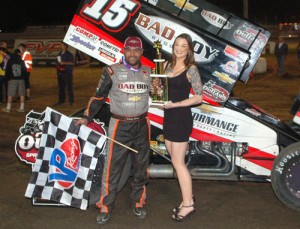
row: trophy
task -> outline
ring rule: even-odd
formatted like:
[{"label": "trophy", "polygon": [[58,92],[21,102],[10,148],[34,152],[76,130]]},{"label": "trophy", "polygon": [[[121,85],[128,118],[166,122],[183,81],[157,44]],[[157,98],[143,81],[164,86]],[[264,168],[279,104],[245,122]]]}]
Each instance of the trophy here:
[{"label": "trophy", "polygon": [[161,58],[163,57],[162,56],[161,50],[162,46],[159,40],[155,41],[153,47],[156,51],[156,59],[153,60],[155,64],[155,70],[154,68],[151,75],[150,73],[150,77],[152,77],[152,81],[155,85],[154,87],[154,91],[151,92],[152,104],[158,105],[162,105],[166,103],[168,100],[168,80],[167,75],[164,74],[164,69],[163,64],[165,60]]}]

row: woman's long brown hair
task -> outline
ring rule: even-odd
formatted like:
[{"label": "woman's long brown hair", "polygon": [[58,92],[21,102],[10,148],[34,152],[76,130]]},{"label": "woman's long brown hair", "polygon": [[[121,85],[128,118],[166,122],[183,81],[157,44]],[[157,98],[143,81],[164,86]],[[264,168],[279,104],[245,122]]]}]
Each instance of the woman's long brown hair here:
[{"label": "woman's long brown hair", "polygon": [[173,68],[176,64],[176,57],[174,53],[174,48],[176,40],[179,38],[185,39],[187,41],[189,50],[188,55],[187,54],[185,61],[184,59],[184,63],[186,67],[187,70],[191,65],[195,64],[194,51],[194,47],[193,42],[191,36],[185,33],[181,33],[183,34],[178,35],[175,40],[172,46],[172,53],[170,61],[170,67]]}]

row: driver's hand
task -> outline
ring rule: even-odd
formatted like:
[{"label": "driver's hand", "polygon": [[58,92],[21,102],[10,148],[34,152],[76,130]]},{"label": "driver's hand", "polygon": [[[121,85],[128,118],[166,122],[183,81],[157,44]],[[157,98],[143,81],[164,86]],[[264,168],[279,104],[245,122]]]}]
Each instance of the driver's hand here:
[{"label": "driver's hand", "polygon": [[75,125],[75,126],[83,124],[83,125],[87,125],[88,121],[86,118],[81,118],[83,119],[76,120]]},{"label": "driver's hand", "polygon": [[157,92],[161,93],[160,92],[161,90],[160,85],[161,83],[159,78],[156,77],[152,79],[150,83],[150,90],[151,94],[153,94]]}]

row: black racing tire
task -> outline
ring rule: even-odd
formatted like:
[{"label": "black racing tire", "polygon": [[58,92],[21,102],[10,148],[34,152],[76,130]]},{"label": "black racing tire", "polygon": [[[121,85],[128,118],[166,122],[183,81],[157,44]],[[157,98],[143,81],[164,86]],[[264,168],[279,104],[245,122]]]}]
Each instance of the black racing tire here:
[{"label": "black racing tire", "polygon": [[300,142],[292,144],[282,150],[275,160],[273,166],[271,174],[271,181],[273,189],[276,195],[280,201],[293,210],[300,211]]},{"label": "black racing tire", "polygon": [[[100,197],[101,185],[102,181],[102,177],[104,165],[104,157],[100,157],[99,159],[99,163],[98,163],[96,168],[94,174],[92,185],[90,190],[89,201],[89,205],[94,205],[99,201]],[[130,153],[128,156],[122,172],[120,180],[118,186],[117,192],[120,192],[127,182],[129,178],[131,169],[131,160]]]}]

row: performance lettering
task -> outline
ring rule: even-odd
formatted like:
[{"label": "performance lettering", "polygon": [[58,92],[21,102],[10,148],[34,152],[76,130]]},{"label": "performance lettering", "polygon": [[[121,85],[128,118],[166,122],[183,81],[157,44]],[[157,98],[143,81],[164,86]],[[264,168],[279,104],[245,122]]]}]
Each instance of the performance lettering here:
[{"label": "performance lettering", "polygon": [[209,126],[215,127],[228,131],[234,132],[236,133],[238,126],[236,124],[224,121],[211,117],[203,115],[204,114],[193,113],[193,116],[194,120],[204,124],[211,125]]}]

